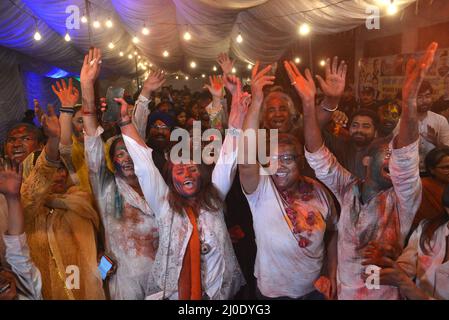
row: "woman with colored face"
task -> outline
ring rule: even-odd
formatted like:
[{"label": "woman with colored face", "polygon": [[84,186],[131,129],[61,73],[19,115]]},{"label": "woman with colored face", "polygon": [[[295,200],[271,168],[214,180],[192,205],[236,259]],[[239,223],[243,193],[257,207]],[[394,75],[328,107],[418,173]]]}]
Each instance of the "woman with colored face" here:
[{"label": "woman with colored face", "polygon": [[[165,181],[155,165],[152,156],[153,152],[140,137],[134,125],[128,123],[128,119],[125,113],[126,103],[120,99],[122,106],[121,116],[122,132],[126,146],[135,164],[135,171],[146,200],[153,209],[160,225],[160,246],[153,270],[156,282],[160,291],[157,296],[170,299],[197,300],[206,299],[214,300],[231,299],[244,283],[243,277],[237,262],[227,228],[223,218],[223,202],[231,186],[236,171],[237,151],[237,134],[228,131],[213,171],[202,163],[196,164],[188,158],[181,161],[168,161],[164,169]],[[248,107],[235,105],[231,110],[229,123],[232,128],[240,129]],[[233,101],[240,101],[239,97],[233,97]]]},{"label": "woman with colored face", "polygon": [[[121,136],[114,136],[104,143],[102,137],[104,130],[97,120],[93,84],[98,74],[99,63],[89,63],[88,58],[92,61],[97,61],[102,58],[99,49],[90,51],[81,71],[81,82],[83,98],[83,115],[85,134],[84,141],[86,162],[89,170],[89,178],[104,228],[105,247],[103,253],[116,264],[106,275],[109,292],[112,300],[142,300],[154,291],[156,286],[152,276],[152,268],[159,244],[159,234],[153,211],[145,200],[134,170],[135,165],[132,160]],[[164,80],[162,72],[154,72],[149,75],[136,102],[133,112],[134,119],[141,127],[141,134],[145,135],[146,125],[149,111],[148,106],[152,93],[160,87]],[[128,108],[124,112],[129,116]]]}]

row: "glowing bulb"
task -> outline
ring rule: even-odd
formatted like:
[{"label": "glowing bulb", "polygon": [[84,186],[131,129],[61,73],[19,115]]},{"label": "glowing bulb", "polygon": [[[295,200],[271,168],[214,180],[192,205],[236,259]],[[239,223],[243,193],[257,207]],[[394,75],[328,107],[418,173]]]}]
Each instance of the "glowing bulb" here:
[{"label": "glowing bulb", "polygon": [[196,68],[197,64],[196,66],[196,62],[192,61],[190,64],[191,69],[192,68]]},{"label": "glowing bulb", "polygon": [[137,51],[134,51],[134,55],[137,55],[138,54]]},{"label": "glowing bulb", "polygon": [[148,62],[145,61],[144,64],[146,67],[148,64]]},{"label": "glowing bulb", "polygon": [[83,23],[87,23],[88,22],[87,17],[83,15],[81,18],[81,22]]},{"label": "glowing bulb", "polygon": [[217,71],[217,67],[215,66],[213,66],[213,71]]},{"label": "glowing bulb", "polygon": [[176,76],[175,79],[178,80],[179,78],[179,76]]},{"label": "glowing bulb", "polygon": [[296,57],[294,60],[295,63],[298,64],[302,61],[301,60],[299,57]]},{"label": "glowing bulb", "polygon": [[124,54],[121,50],[119,54],[122,58],[124,55]]},{"label": "glowing bulb", "polygon": [[132,40],[133,43],[136,44],[139,42],[139,38],[136,36],[134,36]]},{"label": "glowing bulb", "polygon": [[148,35],[150,32],[148,28],[144,26],[142,30],[142,34],[144,35]]},{"label": "glowing bulb", "polygon": [[128,59],[132,59],[133,56],[130,54],[128,55]]},{"label": "glowing bulb", "polygon": [[42,38],[41,34],[37,31],[36,31],[34,35],[34,39],[37,41],[40,41]]},{"label": "glowing bulb", "polygon": [[101,25],[99,21],[95,20],[93,23],[93,27],[98,29],[98,27],[99,29]]},{"label": "glowing bulb", "polygon": [[251,70],[253,66],[251,65],[253,64],[248,64],[247,67],[248,70]]},{"label": "glowing bulb", "polygon": [[185,76],[185,80],[189,80],[189,77],[187,76]]},{"label": "glowing bulb", "polygon": [[105,24],[107,28],[112,28],[113,24],[111,20],[112,19],[108,19]]},{"label": "glowing bulb", "polygon": [[169,53],[166,49],[163,53],[164,58],[165,57],[168,57],[169,55]]},{"label": "glowing bulb", "polygon": [[154,64],[150,63],[149,66],[152,67],[153,65]]},{"label": "glowing bulb", "polygon": [[236,38],[237,43],[242,43],[243,41],[243,39],[241,34],[240,32]]},{"label": "glowing bulb", "polygon": [[321,60],[319,64],[320,64],[321,67],[324,67],[326,64],[325,60]]},{"label": "glowing bulb", "polygon": [[299,31],[300,35],[306,35],[310,33],[310,28],[308,24],[306,23],[304,23],[300,25]]},{"label": "glowing bulb", "polygon": [[67,32],[64,38],[66,42],[72,41],[71,40],[71,38],[68,32]]},{"label": "glowing bulb", "polygon": [[141,59],[141,57],[142,56],[138,55],[138,59]]},{"label": "glowing bulb", "polygon": [[236,68],[234,66],[232,69],[232,73],[236,74],[234,73],[236,73]]},{"label": "glowing bulb", "polygon": [[204,74],[201,75],[203,79],[204,78],[207,76]]},{"label": "glowing bulb", "polygon": [[188,31],[186,33],[185,31],[183,38],[185,38],[183,39],[187,41],[191,40],[191,35]]},{"label": "glowing bulb", "polygon": [[145,65],[141,65],[141,68],[144,70],[146,70],[146,66]]},{"label": "glowing bulb", "polygon": [[111,42],[108,44],[108,46],[111,50],[112,49],[116,46]]},{"label": "glowing bulb", "polygon": [[388,15],[395,15],[398,11],[398,10],[397,6],[392,3],[388,5],[387,12]]}]

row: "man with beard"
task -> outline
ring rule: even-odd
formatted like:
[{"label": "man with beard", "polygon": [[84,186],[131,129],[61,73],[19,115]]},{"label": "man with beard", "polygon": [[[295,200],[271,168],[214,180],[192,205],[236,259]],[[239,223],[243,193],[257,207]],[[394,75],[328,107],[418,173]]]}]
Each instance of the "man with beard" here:
[{"label": "man with beard", "polygon": [[378,109],[379,125],[377,133],[379,138],[382,138],[391,136],[399,121],[400,117],[400,109],[401,111],[400,105],[393,101],[386,100],[380,104]]},{"label": "man with beard", "polygon": [[[427,176],[428,174],[425,167],[425,158],[429,151],[436,147],[449,146],[449,124],[446,118],[443,116],[431,111],[432,101],[432,96],[434,91],[431,85],[428,81],[423,81],[419,89],[417,100],[419,127],[420,140],[419,147],[420,171],[422,176]],[[399,125],[394,132],[397,134]]]},{"label": "man with beard", "polygon": [[[98,76],[100,70],[101,52],[96,48],[90,50],[84,61],[80,76],[83,102],[83,114],[85,129],[85,152],[89,170],[89,175],[93,191],[102,220],[105,232],[106,254],[116,262],[117,266],[116,273],[109,278],[109,291],[111,299],[143,299],[153,290],[154,282],[151,275],[152,267],[158,246],[158,231],[153,212],[145,200],[134,171],[134,165],[121,136],[114,137],[110,145],[109,151],[105,153],[102,140],[100,136],[103,130],[98,124],[94,99],[94,89],[93,84]],[[142,103],[143,98],[150,97],[151,93],[159,88],[165,79],[160,72],[150,75],[144,84],[144,88],[137,104]]]},{"label": "man with beard", "polygon": [[335,156],[341,165],[350,172],[359,178],[363,178],[365,175],[365,169],[362,162],[363,157],[368,147],[376,136],[378,124],[378,117],[373,111],[366,109],[361,109],[354,113],[349,126],[349,139],[343,136],[336,136],[323,129],[324,140],[326,145]]},{"label": "man with beard", "polygon": [[[336,248],[337,235],[335,229],[337,220],[336,211],[329,193],[315,180],[302,176],[303,147],[293,135],[281,133],[275,150],[270,150],[270,167],[277,164],[277,171],[268,175],[259,173],[264,169],[257,163],[245,163],[239,165],[241,185],[251,209],[256,237],[257,249],[254,274],[257,279],[257,296],[261,299],[320,299],[324,298],[314,289],[314,283],[323,273],[330,278],[329,299],[336,295],[336,267],[337,263]],[[263,99],[263,87],[272,83],[274,77],[266,76],[271,65],[258,72],[258,61],[252,70],[252,98],[251,105],[243,126],[244,133],[258,130],[260,111]],[[247,141],[244,150],[249,153],[249,142]],[[327,244],[324,240],[325,236],[330,240]],[[326,255],[328,264],[323,263]]]},{"label": "man with beard", "polygon": [[335,195],[341,206],[341,212],[338,224],[338,299],[396,299],[400,297],[398,289],[390,286],[373,287],[362,277],[370,271],[365,266],[378,264],[372,243],[377,241],[385,247],[402,248],[416,212],[420,204],[422,187],[419,172],[418,144],[419,140],[417,100],[418,91],[425,74],[431,66],[438,44],[433,42],[428,48],[421,61],[409,60],[403,90],[402,122],[399,127],[399,132],[392,142],[381,140],[371,145],[363,160],[367,173],[362,181],[343,168],[325,145],[316,118],[314,100],[316,90],[310,71],[306,70],[306,79],[299,72],[291,73],[290,77],[297,85],[295,86],[303,101],[305,122],[306,159],[315,171],[316,175]]}]

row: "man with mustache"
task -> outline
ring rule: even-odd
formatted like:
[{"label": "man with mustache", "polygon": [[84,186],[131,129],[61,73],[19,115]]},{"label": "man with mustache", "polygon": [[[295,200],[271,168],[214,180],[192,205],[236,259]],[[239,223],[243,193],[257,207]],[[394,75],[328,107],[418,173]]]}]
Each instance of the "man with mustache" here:
[{"label": "man with mustache", "polygon": [[[104,152],[104,146],[101,136],[103,129],[98,123],[94,98],[94,83],[100,71],[101,51],[96,48],[90,50],[84,61],[80,77],[82,90],[84,126],[85,130],[85,155],[88,165],[90,181],[104,227],[105,236],[106,254],[116,262],[117,266],[115,274],[110,275],[108,282],[110,298],[116,300],[142,300],[155,288],[151,273],[154,260],[158,246],[158,231],[153,212],[144,198],[134,170],[134,164],[124,143],[122,136],[115,136],[107,147],[108,151]],[[134,112],[145,112],[151,93],[158,89],[164,81],[163,73],[157,72],[151,74],[144,83],[142,92],[136,103],[138,107]],[[142,121],[141,128],[145,128],[146,118],[140,114],[133,113],[136,121]]]},{"label": "man with mustache", "polygon": [[422,189],[419,173],[418,145],[419,141],[417,97],[419,88],[425,75],[432,63],[438,45],[434,42],[428,48],[421,61],[410,60],[407,66],[407,70],[402,92],[403,97],[402,118],[398,135],[391,141],[381,140],[370,146],[363,160],[366,170],[365,179],[359,179],[343,168],[325,145],[317,122],[314,101],[316,89],[310,71],[306,70],[306,79],[298,72],[291,72],[290,77],[297,85],[295,86],[303,101],[305,122],[305,153],[307,160],[319,179],[333,192],[342,207],[338,226],[338,299],[397,299],[401,296],[397,288],[389,286],[371,287],[363,276],[370,271],[365,266],[379,264],[374,254],[376,251],[372,243],[377,242],[392,248],[403,247],[406,238],[421,200]]},{"label": "man with mustache", "polygon": [[336,136],[323,129],[323,136],[326,145],[335,156],[342,166],[357,177],[362,178],[365,176],[365,169],[362,163],[363,157],[368,147],[375,138],[377,134],[378,118],[375,112],[367,109],[360,109],[354,113],[349,126],[349,139],[343,136]]},{"label": "man with mustache", "polygon": [[378,136],[381,138],[391,136],[398,123],[400,118],[400,113],[401,107],[394,101],[385,100],[379,107],[378,112],[379,121]]},{"label": "man with mustache", "polygon": [[[423,81],[419,89],[417,100],[419,127],[420,138],[419,148],[420,172],[422,176],[427,176],[425,164],[425,157],[431,150],[437,147],[449,146],[449,123],[445,117],[436,113],[431,110],[433,100],[432,96],[434,92],[432,85],[427,81]],[[395,130],[396,134],[398,131],[398,126]]]}]

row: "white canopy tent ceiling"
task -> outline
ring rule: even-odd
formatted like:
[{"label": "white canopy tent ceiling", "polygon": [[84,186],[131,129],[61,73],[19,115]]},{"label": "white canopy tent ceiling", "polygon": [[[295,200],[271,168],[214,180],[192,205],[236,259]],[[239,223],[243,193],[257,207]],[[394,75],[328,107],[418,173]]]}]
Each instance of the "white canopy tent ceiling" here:
[{"label": "white canopy tent ceiling", "polygon": [[[80,17],[86,13],[86,0],[1,0],[0,5],[0,46],[8,47],[39,60],[77,74],[84,56],[91,44],[103,50],[104,76],[135,76],[136,61],[127,57],[136,50],[141,61],[153,64],[169,72],[195,75],[211,73],[217,56],[221,52],[227,52],[238,60],[237,69],[246,68],[247,64],[260,60],[264,63],[271,63],[281,58],[285,50],[298,39],[298,27],[304,22],[310,26],[312,34],[330,34],[349,30],[365,22],[367,16],[366,9],[368,5],[377,5],[388,0],[224,0],[88,0],[90,22],[80,24],[80,29],[67,29],[66,21],[70,14],[65,12],[68,6],[75,5],[80,9]],[[400,10],[416,0],[397,0],[393,2]],[[35,42],[33,35],[37,29],[43,38]],[[98,29],[91,26],[96,19],[102,24]],[[187,30],[192,38],[187,42],[183,36]],[[67,31],[72,39],[68,42],[63,39]],[[235,39],[240,32],[244,40],[240,43]],[[151,32],[147,35],[141,34],[144,26]],[[108,28],[105,23],[110,18],[113,27]],[[195,70],[190,67],[192,60],[197,64]],[[137,43],[133,43],[133,37],[140,39]],[[91,39],[89,35],[88,23],[91,27]],[[168,57],[164,57],[163,51],[168,51]],[[380,11],[385,14],[385,5]],[[108,48],[111,42],[115,48]],[[123,56],[118,55],[122,50]]]}]

